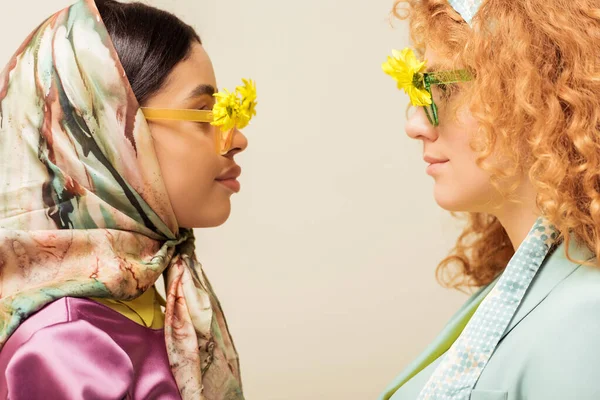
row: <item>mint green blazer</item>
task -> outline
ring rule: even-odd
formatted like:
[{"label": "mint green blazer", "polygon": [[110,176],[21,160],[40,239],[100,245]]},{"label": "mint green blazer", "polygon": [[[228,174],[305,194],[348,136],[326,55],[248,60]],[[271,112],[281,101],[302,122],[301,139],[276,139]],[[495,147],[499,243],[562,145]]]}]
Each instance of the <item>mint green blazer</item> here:
[{"label": "mint green blazer", "polygon": [[[472,393],[470,400],[600,400],[600,268],[579,265],[568,260],[565,256],[564,244],[558,247],[545,261],[530,287],[495,351],[482,373]],[[444,354],[462,330],[477,307],[493,286],[495,281],[473,295],[453,317],[442,332],[428,348],[396,378],[381,396],[379,400],[415,400]],[[586,248],[578,246],[572,241],[570,253],[571,258],[594,261],[593,253]]]}]

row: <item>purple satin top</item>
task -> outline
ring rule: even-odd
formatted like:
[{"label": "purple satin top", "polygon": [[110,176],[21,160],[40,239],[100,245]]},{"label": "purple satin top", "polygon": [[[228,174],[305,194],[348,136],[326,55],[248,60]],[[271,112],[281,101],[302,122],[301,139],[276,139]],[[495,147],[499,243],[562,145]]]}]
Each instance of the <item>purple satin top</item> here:
[{"label": "purple satin top", "polygon": [[0,371],[4,372],[0,377],[0,399],[21,400],[79,400],[83,399],[104,400],[148,400],[153,399],[168,400],[181,398],[170,368],[165,345],[163,329],[150,329],[137,324],[115,311],[92,300],[67,297],[50,304],[26,320],[7,341],[0,353]]}]

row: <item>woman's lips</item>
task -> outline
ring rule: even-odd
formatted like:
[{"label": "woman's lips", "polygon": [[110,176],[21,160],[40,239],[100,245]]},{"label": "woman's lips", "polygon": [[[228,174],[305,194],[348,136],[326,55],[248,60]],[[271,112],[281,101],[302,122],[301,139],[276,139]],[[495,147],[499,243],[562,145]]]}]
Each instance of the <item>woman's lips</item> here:
[{"label": "woman's lips", "polygon": [[241,188],[240,182],[236,179],[241,175],[241,169],[238,165],[234,165],[225,172],[219,177],[215,180],[220,183],[235,193],[239,192]]},{"label": "woman's lips", "polygon": [[427,165],[426,172],[428,175],[434,175],[439,173],[446,165],[450,161],[445,161],[443,162],[438,162]]},{"label": "woman's lips", "polygon": [[423,158],[425,162],[429,164],[426,169],[426,173],[429,175],[434,175],[440,172],[449,161],[450,160],[446,159],[425,155]]},{"label": "woman's lips", "polygon": [[235,193],[237,193],[241,190],[241,186],[240,182],[236,179],[234,178],[230,178],[232,179],[217,179],[217,183],[218,182],[229,189]]}]

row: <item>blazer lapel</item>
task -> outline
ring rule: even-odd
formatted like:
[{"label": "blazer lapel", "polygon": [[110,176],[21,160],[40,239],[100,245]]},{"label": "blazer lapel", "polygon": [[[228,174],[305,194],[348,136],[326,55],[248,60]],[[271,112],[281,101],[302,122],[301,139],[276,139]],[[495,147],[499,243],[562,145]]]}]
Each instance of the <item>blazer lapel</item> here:
[{"label": "blazer lapel", "polygon": [[447,351],[461,333],[481,302],[493,287],[498,278],[474,294],[467,301],[450,320],[443,330],[429,346],[410,364],[405,369],[384,392],[379,400],[387,400],[403,385],[409,380]]},{"label": "blazer lapel", "polygon": [[[501,340],[507,335],[528,315],[540,304],[544,301],[554,288],[581,266],[568,260],[565,254],[565,245],[563,241],[549,256],[544,262],[540,270],[534,279],[524,297],[521,304],[506,330],[502,336]],[[582,260],[589,260],[595,256],[586,246],[580,245],[574,240],[571,240],[569,254],[573,259]]]}]

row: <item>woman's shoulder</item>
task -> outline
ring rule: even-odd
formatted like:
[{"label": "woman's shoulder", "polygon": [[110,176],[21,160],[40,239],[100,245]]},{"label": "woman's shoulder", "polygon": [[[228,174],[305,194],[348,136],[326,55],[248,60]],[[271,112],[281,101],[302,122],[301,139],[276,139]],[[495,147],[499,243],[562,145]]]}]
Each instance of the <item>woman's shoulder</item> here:
[{"label": "woman's shoulder", "polygon": [[[51,303],[24,321],[8,340],[0,352],[0,370],[5,371],[4,375],[0,374],[0,399],[5,398],[9,390],[12,399],[77,399],[81,398],[110,399],[124,398],[130,390],[135,390],[137,398],[178,398],[178,390],[170,369],[162,329],[146,328],[104,305],[89,299],[66,297]],[[54,393],[54,397],[48,397],[48,393]]]},{"label": "woman's shoulder", "polygon": [[[574,327],[585,324],[590,329],[596,329],[598,334],[588,339],[600,346],[600,324],[590,324],[600,313],[600,268],[593,253],[587,249],[572,247],[572,251],[568,255],[563,251],[554,254],[547,264],[543,266],[525,295],[523,307],[531,312],[537,324],[550,331],[558,331],[568,326],[567,332]],[[574,331],[571,336],[578,336]],[[553,340],[552,336],[545,339]]]},{"label": "woman's shoulder", "polygon": [[106,333],[118,340],[120,337],[119,332],[128,332],[134,335],[145,335],[149,333],[159,333],[160,330],[149,329],[137,324],[121,314],[108,307],[93,300],[86,298],[65,297],[56,300],[32,315],[22,323],[8,341],[17,339],[22,342],[26,341],[36,332],[42,329],[50,329],[61,324],[74,325],[84,324]]},{"label": "woman's shoulder", "polygon": [[600,367],[600,317],[600,267],[581,265],[570,265],[574,269],[548,293],[546,298],[524,319],[521,328],[517,327],[505,358],[516,359],[515,354],[521,354],[526,360],[516,367],[521,373],[516,379],[519,383],[518,387],[523,398],[542,399],[568,399],[573,398],[588,400],[600,398],[600,389],[595,376]]},{"label": "woman's shoulder", "polygon": [[[549,297],[550,302],[558,306],[560,303],[563,307],[570,308],[580,306],[585,306],[589,312],[589,308],[597,308],[600,313],[600,266],[582,264],[569,260],[564,263],[565,269],[572,269],[564,279],[556,284],[556,285],[551,291]],[[590,263],[596,263],[596,258],[592,258],[586,261]]]},{"label": "woman's shoulder", "polygon": [[73,398],[74,393],[82,394],[90,390],[101,399],[115,399],[126,394],[133,378],[133,365],[126,351],[105,331],[92,322],[100,315],[96,315],[86,318],[83,313],[91,307],[95,310],[93,301],[84,299],[64,298],[50,304],[29,318],[13,333],[0,352],[0,369],[5,373],[0,378],[0,398],[5,398],[10,392],[11,399],[46,398],[48,393],[53,393],[56,398]]},{"label": "woman's shoulder", "polygon": [[[164,339],[163,329],[150,329],[135,322],[107,306],[87,298],[64,297],[48,304],[25,320],[10,337],[2,350],[2,353],[14,346],[18,346],[26,342],[41,331],[50,332],[60,332],[83,326],[87,327],[81,332],[103,336],[107,335],[111,341],[116,343],[128,351],[131,346],[146,347],[156,343],[162,343]],[[69,340],[69,344],[75,343]]]},{"label": "woman's shoulder", "polygon": [[[571,320],[575,321],[591,312],[600,312],[600,267],[593,251],[578,241],[572,240],[567,251],[564,242],[550,256],[543,265],[534,279],[525,296],[524,302],[529,303],[530,309],[536,309],[536,313],[542,313],[548,316],[548,323],[556,322],[556,318],[550,318],[551,315],[560,315],[562,321]],[[538,303],[543,307],[537,307]]]},{"label": "woman's shoulder", "polygon": [[[64,297],[51,302],[22,322],[14,333],[8,340],[13,342],[17,337],[20,342],[28,341],[34,333],[42,329],[80,320],[95,319],[97,312],[102,308],[96,307],[96,303],[88,299],[68,297]],[[92,311],[91,313],[85,311]]]},{"label": "woman's shoulder", "polygon": [[[576,355],[578,359],[578,367],[582,367],[586,364],[596,370],[600,367],[600,357],[596,357],[600,349],[600,279],[600,266],[587,265],[565,259],[562,263],[556,265],[551,273],[557,274],[554,279],[546,279],[546,288],[536,288],[535,293],[539,298],[539,304],[531,309],[531,316],[524,319],[531,319],[528,325],[532,331],[546,332],[531,343],[532,348],[537,349],[539,358],[551,358],[557,361],[566,357]],[[559,367],[561,362],[556,362],[552,364]],[[589,262],[595,262],[595,258],[589,258]],[[587,355],[593,355],[588,360]]]}]

